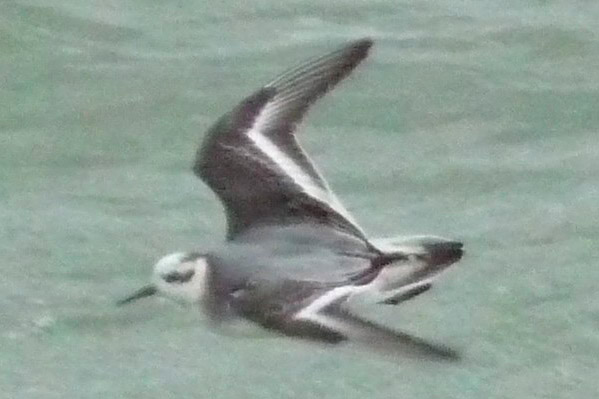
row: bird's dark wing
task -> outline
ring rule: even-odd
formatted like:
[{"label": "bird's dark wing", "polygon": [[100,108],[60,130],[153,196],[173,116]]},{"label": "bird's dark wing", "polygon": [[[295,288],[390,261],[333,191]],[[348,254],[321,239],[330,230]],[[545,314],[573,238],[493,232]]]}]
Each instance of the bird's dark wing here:
[{"label": "bird's dark wing", "polygon": [[319,342],[335,344],[345,342],[356,345],[383,355],[444,360],[457,360],[460,356],[453,350],[441,345],[431,343],[406,333],[397,331],[361,318],[351,313],[342,306],[354,288],[350,286],[327,286],[317,282],[299,281],[288,281],[270,285],[259,285],[250,288],[239,296],[233,306],[240,315],[253,321],[268,329],[290,336]]},{"label": "bird's dark wing", "polygon": [[328,225],[366,240],[362,231],[349,213],[337,198],[296,141],[294,134],[296,127],[312,104],[330,90],[353,70],[367,55],[372,43],[368,38],[353,42],[338,50],[304,63],[286,72],[245,99],[235,108],[224,116],[211,128],[198,151],[193,170],[218,195],[226,209],[229,240],[250,227],[272,224],[282,225],[304,222]]},{"label": "bird's dark wing", "polygon": [[397,331],[373,322],[363,319],[340,307],[325,310],[323,315],[326,320],[325,324],[332,323],[334,330],[346,337],[350,342],[355,343],[364,348],[386,356],[392,356],[433,359],[451,361],[459,360],[459,353],[452,349],[443,345],[432,343],[404,332]]}]

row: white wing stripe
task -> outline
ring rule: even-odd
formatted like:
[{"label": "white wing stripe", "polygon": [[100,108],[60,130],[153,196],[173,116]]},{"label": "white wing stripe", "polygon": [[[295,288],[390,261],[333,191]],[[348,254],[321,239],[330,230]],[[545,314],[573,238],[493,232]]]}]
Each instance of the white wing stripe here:
[{"label": "white wing stripe", "polygon": [[283,152],[269,139],[260,133],[257,129],[254,128],[248,131],[248,136],[259,149],[270,159],[287,175],[291,178],[293,182],[299,186],[305,193],[322,202],[326,202],[326,193],[318,187],[315,184],[311,177],[306,174],[292,159]]},{"label": "white wing stripe", "polygon": [[343,330],[343,324],[321,313],[322,310],[332,303],[333,303],[344,296],[348,296],[361,289],[359,287],[351,286],[342,286],[333,289],[327,292],[323,295],[298,312],[295,316],[296,319],[300,319],[309,320],[317,323],[332,329],[339,330]]},{"label": "white wing stripe", "polygon": [[310,176],[303,171],[291,157],[286,154],[269,139],[260,132],[260,127],[268,122],[268,117],[263,116],[269,112],[266,108],[259,116],[255,122],[253,127],[247,132],[248,136],[260,151],[270,159],[305,193],[317,201],[327,204],[335,211],[340,214],[351,222],[357,225],[353,218],[334,195],[323,190],[318,186]]}]

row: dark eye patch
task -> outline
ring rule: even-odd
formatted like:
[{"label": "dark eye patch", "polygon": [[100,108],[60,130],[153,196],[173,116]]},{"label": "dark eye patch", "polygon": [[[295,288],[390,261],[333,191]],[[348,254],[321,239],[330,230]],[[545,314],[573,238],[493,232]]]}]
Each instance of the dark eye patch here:
[{"label": "dark eye patch", "polygon": [[182,271],[184,272],[175,271],[162,275],[162,278],[168,283],[183,283],[187,282],[192,278],[195,273],[196,272],[192,269],[188,269],[190,270]]}]

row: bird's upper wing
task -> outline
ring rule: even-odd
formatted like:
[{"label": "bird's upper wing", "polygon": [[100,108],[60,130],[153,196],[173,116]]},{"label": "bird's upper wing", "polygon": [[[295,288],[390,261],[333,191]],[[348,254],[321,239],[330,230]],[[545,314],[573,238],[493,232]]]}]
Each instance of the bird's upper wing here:
[{"label": "bird's upper wing", "polygon": [[346,209],[337,198],[296,141],[294,134],[296,127],[312,104],[348,75],[367,55],[372,43],[370,39],[363,39],[349,44],[333,52],[306,62],[286,72],[245,99],[230,112],[225,115],[211,128],[198,151],[193,170],[220,198],[226,209],[229,240],[250,227],[271,224],[283,225],[300,222],[325,224],[366,240],[363,232]]}]

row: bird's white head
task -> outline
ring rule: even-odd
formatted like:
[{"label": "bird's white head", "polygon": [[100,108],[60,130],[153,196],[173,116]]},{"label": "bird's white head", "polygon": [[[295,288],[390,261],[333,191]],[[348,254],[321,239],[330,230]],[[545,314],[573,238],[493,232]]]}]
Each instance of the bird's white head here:
[{"label": "bird's white head", "polygon": [[185,303],[198,303],[203,297],[205,290],[207,267],[207,262],[206,257],[200,254],[191,252],[191,253],[180,252],[168,255],[159,260],[154,267],[153,275],[151,284],[142,288],[126,298],[118,302],[119,305],[127,304],[141,298],[157,294]]}]

